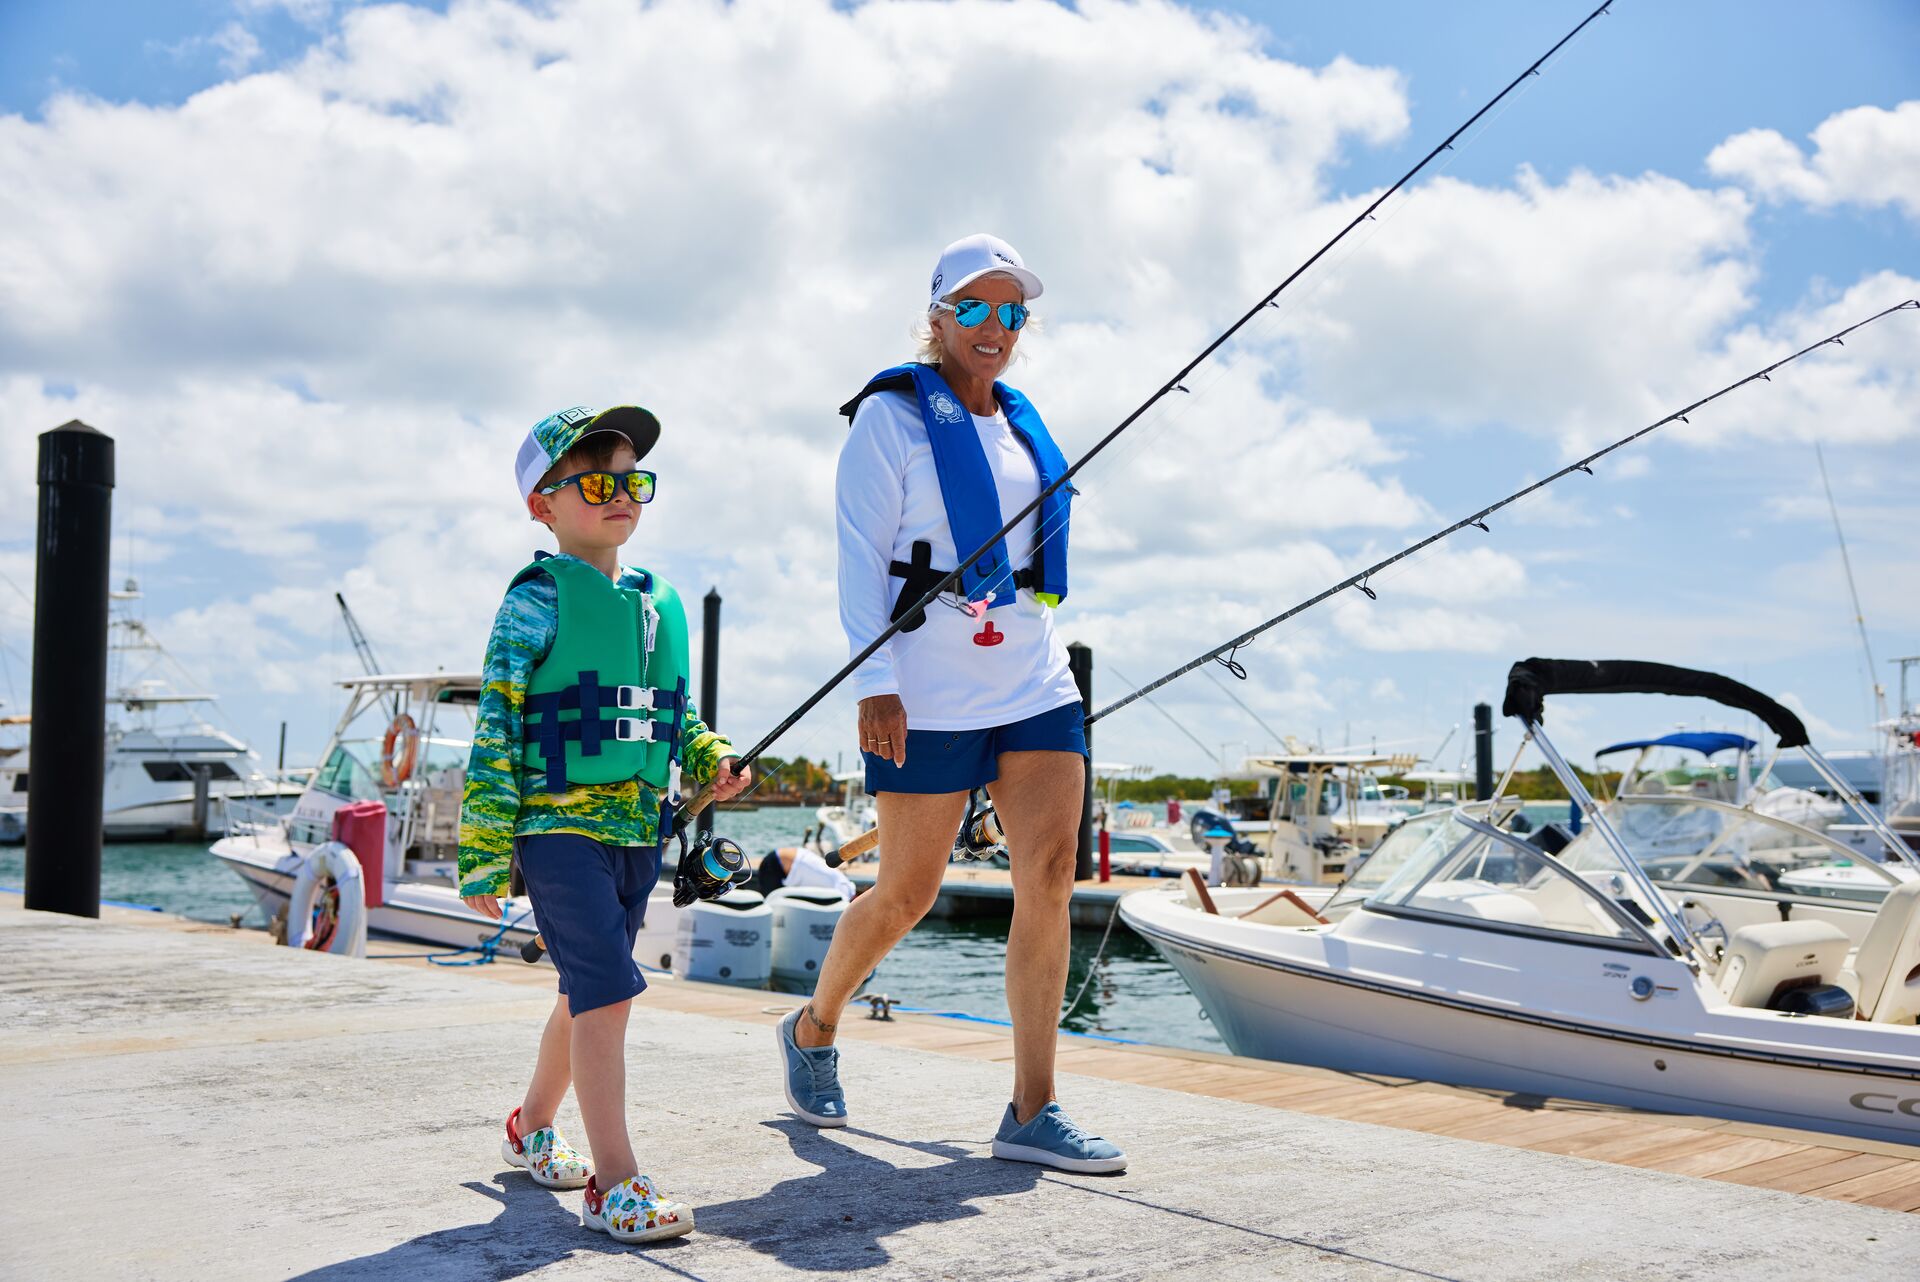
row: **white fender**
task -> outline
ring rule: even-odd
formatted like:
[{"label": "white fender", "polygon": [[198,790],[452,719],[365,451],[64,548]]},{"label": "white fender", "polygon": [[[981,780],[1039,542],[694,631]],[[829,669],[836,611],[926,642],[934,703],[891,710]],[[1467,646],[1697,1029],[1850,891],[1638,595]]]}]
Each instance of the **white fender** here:
[{"label": "white fender", "polygon": [[[360,861],[345,844],[328,841],[300,859],[287,913],[287,946],[298,948],[316,949],[339,955],[366,956],[367,911],[365,889]],[[337,923],[322,947],[311,938],[315,905],[328,878],[337,892]]]}]

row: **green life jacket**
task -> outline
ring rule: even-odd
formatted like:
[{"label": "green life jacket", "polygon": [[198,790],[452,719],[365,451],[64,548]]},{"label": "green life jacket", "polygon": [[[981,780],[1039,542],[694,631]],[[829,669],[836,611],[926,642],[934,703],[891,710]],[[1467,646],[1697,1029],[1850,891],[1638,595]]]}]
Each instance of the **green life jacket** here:
[{"label": "green life jacket", "polygon": [[678,594],[664,579],[641,570],[648,581],[643,589],[621,588],[593,567],[572,558],[541,557],[514,576],[515,585],[541,574],[553,580],[558,596],[556,637],[550,652],[532,673],[526,695],[520,758],[533,789],[556,794],[583,784],[611,784],[637,778],[667,794],[661,810],[661,839],[671,834],[672,806],[680,801],[681,723],[687,707],[689,674],[686,620]]}]

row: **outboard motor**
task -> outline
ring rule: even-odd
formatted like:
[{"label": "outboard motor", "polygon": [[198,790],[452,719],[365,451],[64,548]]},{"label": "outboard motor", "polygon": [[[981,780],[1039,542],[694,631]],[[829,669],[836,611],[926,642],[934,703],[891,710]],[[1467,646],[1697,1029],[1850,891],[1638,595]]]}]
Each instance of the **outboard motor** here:
[{"label": "outboard motor", "polygon": [[771,973],[777,979],[811,984],[818,977],[838,923],[848,904],[835,890],[818,887],[783,887],[773,891],[766,901],[771,914]]},{"label": "outboard motor", "polygon": [[764,987],[771,971],[772,913],[759,892],[735,889],[715,899],[695,901],[681,910],[672,969],[681,978],[749,987]]}]

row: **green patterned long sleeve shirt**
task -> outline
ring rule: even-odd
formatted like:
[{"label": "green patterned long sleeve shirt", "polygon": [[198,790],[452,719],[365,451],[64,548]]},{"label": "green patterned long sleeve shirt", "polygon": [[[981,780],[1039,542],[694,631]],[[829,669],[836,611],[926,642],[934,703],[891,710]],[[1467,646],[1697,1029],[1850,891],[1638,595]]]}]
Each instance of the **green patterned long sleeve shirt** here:
[{"label": "green patterned long sleeve shirt", "polygon": [[[545,833],[578,833],[610,845],[650,847],[658,843],[661,793],[638,778],[611,784],[579,785],[557,795],[528,789],[520,754],[526,691],[534,669],[548,656],[558,633],[558,591],[550,577],[535,576],[509,589],[493,623],[482,671],[482,685],[462,801],[458,854],[459,890],[463,896],[507,893],[513,837]],[[725,737],[706,728],[690,698],[682,722],[682,766],[693,790],[709,782],[733,747]],[[637,590],[647,583],[643,572],[624,566],[616,585]]]}]

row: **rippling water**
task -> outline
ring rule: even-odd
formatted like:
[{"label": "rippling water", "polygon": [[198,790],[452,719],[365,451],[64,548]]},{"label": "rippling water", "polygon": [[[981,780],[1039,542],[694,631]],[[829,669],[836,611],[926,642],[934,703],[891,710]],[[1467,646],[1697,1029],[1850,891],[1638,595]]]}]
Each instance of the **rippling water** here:
[{"label": "rippling water", "polygon": [[[1079,993],[1099,955],[1097,971],[1084,999],[1062,1024],[1072,1031],[1208,1050],[1226,1049],[1179,976],[1142,940],[1116,922],[1101,953],[1101,930],[1075,930],[1066,995]],[[881,966],[869,991],[880,991],[909,1006],[1005,1019],[1004,962],[1008,918],[976,918],[954,921],[929,919],[908,935]],[[202,846],[189,844],[108,844],[102,868],[102,898],[152,906],[195,919],[222,922],[239,912],[244,926],[263,927],[265,920],[239,879],[211,858]],[[779,843],[794,843],[812,818],[810,810],[769,809],[721,815],[719,831],[736,839],[755,858]],[[23,853],[20,847],[0,848],[0,886],[19,888],[23,878]]]}]

